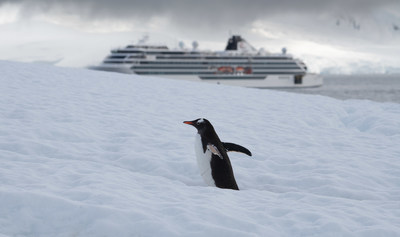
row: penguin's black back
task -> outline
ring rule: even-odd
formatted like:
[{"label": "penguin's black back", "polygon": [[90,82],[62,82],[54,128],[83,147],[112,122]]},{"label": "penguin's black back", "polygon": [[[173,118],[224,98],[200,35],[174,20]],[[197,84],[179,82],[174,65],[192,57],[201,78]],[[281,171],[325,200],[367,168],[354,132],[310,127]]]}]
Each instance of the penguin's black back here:
[{"label": "penguin's black back", "polygon": [[204,152],[207,148],[207,144],[211,144],[215,146],[223,157],[222,160],[218,155],[212,154],[212,157],[210,161],[210,164],[212,172],[212,176],[215,182],[215,185],[220,188],[239,190],[238,186],[234,177],[233,171],[230,160],[224,147],[213,127],[210,122],[209,125],[201,135],[202,139],[203,146]]},{"label": "penguin's black back", "polygon": [[239,189],[235,180],[233,172],[229,158],[226,155],[226,158],[222,159],[216,155],[213,154],[210,163],[212,170],[212,176],[215,182],[215,185],[220,188],[239,190]]}]

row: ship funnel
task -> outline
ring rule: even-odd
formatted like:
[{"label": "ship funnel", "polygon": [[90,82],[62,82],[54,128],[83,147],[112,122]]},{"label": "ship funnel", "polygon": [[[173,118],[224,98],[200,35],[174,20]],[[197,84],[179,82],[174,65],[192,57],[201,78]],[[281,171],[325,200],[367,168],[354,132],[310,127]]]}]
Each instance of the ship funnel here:
[{"label": "ship funnel", "polygon": [[228,43],[225,50],[228,51],[234,51],[247,53],[251,52],[255,52],[258,51],[241,37],[242,36],[237,35],[233,35],[228,41]]}]

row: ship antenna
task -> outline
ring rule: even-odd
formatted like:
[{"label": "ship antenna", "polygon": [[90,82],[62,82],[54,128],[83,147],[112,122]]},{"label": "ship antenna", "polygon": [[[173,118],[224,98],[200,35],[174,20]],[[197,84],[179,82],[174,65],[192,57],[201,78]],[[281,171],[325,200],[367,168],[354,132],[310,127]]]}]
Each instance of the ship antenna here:
[{"label": "ship antenna", "polygon": [[148,41],[149,37],[149,35],[148,34],[144,34],[142,38],[138,41],[138,44],[144,44]]}]

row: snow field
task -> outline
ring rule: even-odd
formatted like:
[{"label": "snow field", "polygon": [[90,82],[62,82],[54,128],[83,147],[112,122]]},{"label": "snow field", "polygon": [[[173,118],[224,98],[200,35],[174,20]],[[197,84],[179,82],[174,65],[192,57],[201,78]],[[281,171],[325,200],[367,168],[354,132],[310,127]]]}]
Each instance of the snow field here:
[{"label": "snow field", "polygon": [[[400,236],[400,104],[356,100],[342,101],[320,96],[177,81],[155,78],[0,61],[0,236],[261,236]],[[226,190],[205,186],[198,172],[194,152],[195,130],[181,122],[201,117],[209,119],[222,140],[243,145],[253,153],[253,158],[237,153],[229,153],[240,191]]]}]

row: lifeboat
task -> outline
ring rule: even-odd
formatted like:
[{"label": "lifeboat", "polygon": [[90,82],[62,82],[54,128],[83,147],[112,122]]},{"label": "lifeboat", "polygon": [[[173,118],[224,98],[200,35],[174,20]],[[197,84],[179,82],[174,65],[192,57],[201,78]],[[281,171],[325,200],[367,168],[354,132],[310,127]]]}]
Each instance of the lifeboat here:
[{"label": "lifeboat", "polygon": [[237,67],[236,68],[236,72],[239,73],[243,73],[244,71],[244,67],[239,66]]},{"label": "lifeboat", "polygon": [[252,68],[250,67],[245,67],[244,70],[244,74],[252,74]]},{"label": "lifeboat", "polygon": [[228,66],[221,66],[223,67],[219,67],[218,70],[219,73],[228,74],[232,74],[234,70],[232,67]]}]

